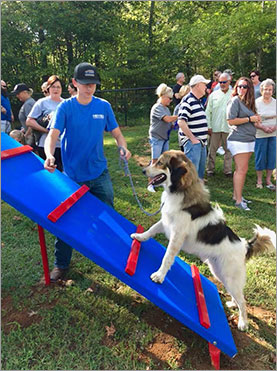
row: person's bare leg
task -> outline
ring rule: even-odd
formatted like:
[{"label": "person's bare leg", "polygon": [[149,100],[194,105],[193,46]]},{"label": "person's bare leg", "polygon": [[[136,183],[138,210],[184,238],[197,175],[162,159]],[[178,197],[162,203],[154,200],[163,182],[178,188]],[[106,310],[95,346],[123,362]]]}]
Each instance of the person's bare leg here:
[{"label": "person's bare leg", "polygon": [[248,170],[248,166],[249,160],[252,154],[252,152],[250,153],[241,153],[234,156],[235,166],[235,170],[233,178],[234,196],[235,201],[236,199],[236,204],[240,204],[242,201],[242,193],[245,181],[246,175]]},{"label": "person's bare leg", "polygon": [[263,171],[262,170],[258,170],[256,171],[257,177],[257,184],[261,184],[262,186],[262,179]]}]

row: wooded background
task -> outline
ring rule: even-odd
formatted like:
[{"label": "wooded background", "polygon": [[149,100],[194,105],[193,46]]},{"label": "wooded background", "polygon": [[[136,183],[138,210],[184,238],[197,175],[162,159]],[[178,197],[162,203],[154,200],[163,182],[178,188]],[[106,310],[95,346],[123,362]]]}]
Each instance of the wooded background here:
[{"label": "wooded background", "polygon": [[235,78],[246,75],[254,68],[261,70],[262,78],[270,77],[275,80],[276,1],[29,1],[2,1],[2,76],[12,87],[19,82],[24,82],[39,91],[44,78],[57,73],[66,84],[72,75],[75,65],[82,61],[90,62],[99,68],[102,82],[101,89],[127,88],[147,86],[156,86],[162,82],[174,85],[176,72],[183,71],[188,79],[195,73],[200,73],[210,78],[213,70],[231,68],[235,73]]},{"label": "wooded background", "polygon": [[[185,73],[187,83],[192,75],[196,73],[202,74],[207,78],[211,78],[214,70],[230,68],[235,72],[233,81],[257,68],[261,71],[261,79],[269,77],[275,80],[276,70],[276,1],[2,1],[2,78],[8,83],[9,91],[19,82],[23,82],[33,88],[36,101],[41,95],[40,85],[52,74],[58,74],[63,82],[63,98],[68,96],[66,86],[71,79],[75,65],[86,60],[99,68],[101,79],[101,86],[96,94],[110,101],[121,125],[132,125],[136,120],[149,119],[149,111],[157,98],[154,90],[162,81],[172,86],[176,83],[175,76],[180,71]],[[15,97],[10,97],[15,118],[21,104]],[[140,87],[152,87],[152,89],[133,90]]]}]

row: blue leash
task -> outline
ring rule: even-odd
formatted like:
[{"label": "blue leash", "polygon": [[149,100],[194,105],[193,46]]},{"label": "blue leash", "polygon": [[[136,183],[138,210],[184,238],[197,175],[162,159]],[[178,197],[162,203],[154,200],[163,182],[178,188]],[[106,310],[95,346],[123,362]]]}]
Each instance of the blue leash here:
[{"label": "blue leash", "polygon": [[144,213],[148,216],[154,216],[158,214],[161,210],[163,206],[163,204],[161,204],[160,208],[154,213],[148,213],[143,207],[139,199],[135,190],[134,184],[132,178],[132,176],[129,169],[128,162],[125,156],[126,154],[125,148],[121,147],[118,147],[119,155],[119,165],[122,169],[122,161],[123,163],[123,168],[125,176],[128,176],[130,181],[132,191],[135,198],[142,212]]}]

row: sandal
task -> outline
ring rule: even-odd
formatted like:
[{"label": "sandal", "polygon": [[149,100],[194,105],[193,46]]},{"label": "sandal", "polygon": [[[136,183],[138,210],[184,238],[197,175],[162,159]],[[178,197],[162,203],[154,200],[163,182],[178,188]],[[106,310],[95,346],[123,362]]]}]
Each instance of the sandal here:
[{"label": "sandal", "polygon": [[263,185],[258,183],[256,184],[256,188],[261,189],[263,188]]},{"label": "sandal", "polygon": [[274,184],[271,183],[271,184],[266,185],[266,189],[267,188],[272,191],[275,191],[276,188]]}]

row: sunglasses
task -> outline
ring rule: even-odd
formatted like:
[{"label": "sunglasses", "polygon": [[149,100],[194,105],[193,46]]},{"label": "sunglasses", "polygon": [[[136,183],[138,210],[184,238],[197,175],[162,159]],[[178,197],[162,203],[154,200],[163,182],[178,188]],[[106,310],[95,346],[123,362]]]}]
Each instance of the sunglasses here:
[{"label": "sunglasses", "polygon": [[238,85],[238,88],[243,89],[241,88],[245,89],[248,89],[248,85]]},{"label": "sunglasses", "polygon": [[249,78],[253,78],[258,75],[254,74],[253,74],[249,76],[251,77]]},{"label": "sunglasses", "polygon": [[219,81],[219,84],[225,84],[229,81]]}]

